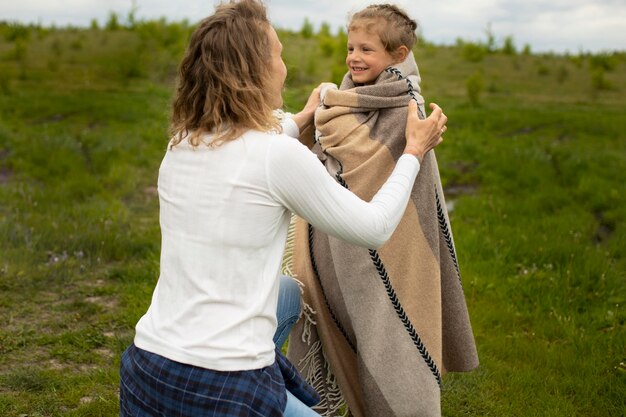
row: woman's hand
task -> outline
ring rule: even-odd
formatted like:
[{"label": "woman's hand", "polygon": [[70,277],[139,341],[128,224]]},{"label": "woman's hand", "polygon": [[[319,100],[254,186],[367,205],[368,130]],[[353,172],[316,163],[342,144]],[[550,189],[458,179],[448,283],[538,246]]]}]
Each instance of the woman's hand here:
[{"label": "woman's hand", "polygon": [[293,120],[295,121],[298,126],[300,133],[313,122],[314,114],[321,101],[320,97],[320,93],[321,85],[313,90],[306,103],[302,111],[292,116]]},{"label": "woman's hand", "polygon": [[410,100],[408,107],[408,114],[405,134],[407,143],[404,152],[416,156],[421,163],[425,154],[443,141],[442,135],[447,129],[447,117],[439,106],[434,103],[430,103],[431,113],[426,119],[420,119],[417,112],[417,104],[414,100]]}]

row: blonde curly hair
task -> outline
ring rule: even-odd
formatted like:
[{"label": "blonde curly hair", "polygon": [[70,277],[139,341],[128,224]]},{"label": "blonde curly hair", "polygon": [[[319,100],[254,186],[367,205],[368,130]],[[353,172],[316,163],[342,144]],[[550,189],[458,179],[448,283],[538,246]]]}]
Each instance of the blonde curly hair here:
[{"label": "blonde curly hair", "polygon": [[174,101],[170,129],[172,136],[169,146],[174,147],[186,137],[193,146],[199,146],[203,134],[211,132],[214,136],[209,146],[214,146],[235,139],[247,130],[254,129],[263,131],[280,130],[280,125],[272,113],[272,92],[267,87],[272,77],[270,62],[271,56],[271,46],[267,31],[270,26],[265,7],[259,0],[232,0],[216,7],[214,14],[201,21],[193,33],[179,69],[178,85]]},{"label": "blonde curly hair", "polygon": [[348,32],[359,29],[365,29],[368,33],[373,33],[378,35],[387,52],[393,55],[400,46],[406,46],[408,50],[412,50],[417,41],[416,31],[418,26],[415,20],[411,19],[405,11],[397,6],[390,4],[373,4],[352,15],[347,28]]}]

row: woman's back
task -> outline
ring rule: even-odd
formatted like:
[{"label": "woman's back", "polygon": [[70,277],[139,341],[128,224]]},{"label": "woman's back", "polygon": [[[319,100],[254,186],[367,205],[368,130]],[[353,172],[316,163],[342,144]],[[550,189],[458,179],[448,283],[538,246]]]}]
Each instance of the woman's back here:
[{"label": "woman's back", "polygon": [[250,131],[237,140],[212,148],[205,146],[191,147],[185,140],[167,152],[162,162],[159,173],[160,222],[162,232],[161,273],[150,310],[137,326],[137,346],[159,353],[165,345],[169,346],[169,356],[182,362],[219,370],[250,369],[267,366],[275,360],[272,338],[276,326],[275,313],[279,271],[291,213],[272,194],[268,180],[268,157],[270,150],[279,154],[286,141],[301,147],[296,140],[285,136]]}]

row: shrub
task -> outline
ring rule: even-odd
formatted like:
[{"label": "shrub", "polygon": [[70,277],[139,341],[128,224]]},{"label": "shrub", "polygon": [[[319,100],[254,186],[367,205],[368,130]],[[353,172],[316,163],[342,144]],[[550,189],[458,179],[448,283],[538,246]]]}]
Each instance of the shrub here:
[{"label": "shrub", "polygon": [[578,68],[582,68],[584,59],[585,58],[581,55],[580,54],[570,57],[570,61]]},{"label": "shrub", "polygon": [[323,37],[332,37],[330,25],[326,22],[322,22],[320,26],[320,28],[318,32],[318,36]]},{"label": "shrub", "polygon": [[605,71],[601,68],[595,68],[591,70],[591,77],[592,87],[594,91],[610,90],[614,88],[613,84],[605,78]]},{"label": "shrub", "polygon": [[81,39],[74,39],[70,44],[70,48],[76,51],[80,50],[83,48],[83,44]]},{"label": "shrub", "polygon": [[11,42],[22,40],[27,40],[30,36],[30,31],[28,26],[17,23],[2,23],[0,28],[4,37],[6,41]]},{"label": "shrub", "polygon": [[334,54],[336,46],[335,45],[336,43],[333,38],[327,37],[321,37],[319,42],[320,48],[322,55],[326,57],[330,57]]},{"label": "shrub", "polygon": [[569,76],[569,72],[567,68],[566,67],[562,65],[563,66],[560,66],[557,72],[557,80],[559,83],[563,83]]},{"label": "shrub", "polygon": [[15,42],[14,48],[5,55],[5,58],[9,60],[14,60],[20,62],[25,61],[27,53],[28,47],[28,43],[24,40],[20,39]]},{"label": "shrub", "polygon": [[306,39],[308,39],[312,37],[314,33],[314,29],[312,24],[309,20],[308,18],[305,18],[303,25],[300,31],[300,35]]},{"label": "shrub", "polygon": [[139,36],[143,42],[151,44],[156,43],[157,46],[172,51],[177,51],[184,50],[184,45],[190,34],[190,28],[187,22],[177,23],[168,23],[164,17],[156,21],[139,21],[135,23],[134,30]]},{"label": "shrub", "polygon": [[480,96],[484,90],[485,84],[483,77],[481,72],[477,71],[467,78],[466,83],[466,88],[469,100],[471,104],[475,106],[479,105],[480,101]]},{"label": "shrub", "polygon": [[105,25],[105,29],[109,31],[113,31],[118,30],[122,27],[121,26],[118,15],[114,12],[109,12],[109,17]]},{"label": "shrub", "polygon": [[511,36],[507,36],[504,40],[504,44],[502,48],[502,52],[506,55],[516,55],[517,53],[516,46],[515,48],[513,37]]},{"label": "shrub", "polygon": [[468,42],[463,44],[462,55],[464,60],[471,62],[478,62],[482,61],[484,57],[487,53],[487,49],[482,45],[470,42]]},{"label": "shrub", "polygon": [[614,70],[617,65],[617,59],[615,55],[606,53],[599,54],[595,54],[590,57],[590,64],[591,68],[594,68],[609,72]]},{"label": "shrub", "polygon": [[541,76],[545,76],[549,75],[550,71],[548,66],[543,63],[539,63],[537,67],[537,74]]}]

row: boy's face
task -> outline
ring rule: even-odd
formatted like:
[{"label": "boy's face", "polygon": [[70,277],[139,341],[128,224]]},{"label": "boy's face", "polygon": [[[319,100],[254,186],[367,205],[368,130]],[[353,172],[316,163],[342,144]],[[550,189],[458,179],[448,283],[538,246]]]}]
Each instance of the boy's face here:
[{"label": "boy's face", "polygon": [[374,83],[378,76],[389,66],[396,63],[391,55],[385,49],[378,35],[373,33],[368,32],[362,28],[357,28],[348,32],[348,49],[346,61],[354,83],[361,84],[370,84]]}]

